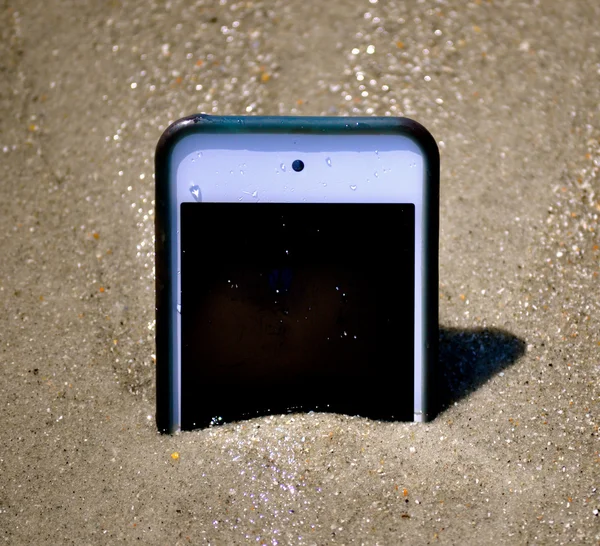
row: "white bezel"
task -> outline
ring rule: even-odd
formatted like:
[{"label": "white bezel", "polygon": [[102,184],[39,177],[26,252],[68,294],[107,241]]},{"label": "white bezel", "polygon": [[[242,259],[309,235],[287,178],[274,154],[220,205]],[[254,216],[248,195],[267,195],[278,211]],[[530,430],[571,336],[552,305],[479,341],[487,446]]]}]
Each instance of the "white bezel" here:
[{"label": "white bezel", "polygon": [[[177,302],[172,310],[177,342],[173,345],[174,379],[174,419],[178,429],[181,422],[181,318],[180,237],[180,205],[184,202],[239,202],[251,204],[256,202],[303,203],[413,203],[415,207],[414,412],[414,421],[421,421],[423,413],[423,303],[425,298],[422,272],[424,268],[423,230],[424,158],[420,148],[408,137],[401,135],[255,134],[213,134],[202,133],[186,136],[175,145],[172,155],[169,177],[176,182],[171,185],[172,218],[176,219],[176,232],[171,234],[171,252],[169,270],[178,272],[172,285],[172,301]],[[300,173],[292,170],[292,161],[303,160],[304,168]],[[203,237],[211,237],[210,233],[197,235],[200,245]]]}]

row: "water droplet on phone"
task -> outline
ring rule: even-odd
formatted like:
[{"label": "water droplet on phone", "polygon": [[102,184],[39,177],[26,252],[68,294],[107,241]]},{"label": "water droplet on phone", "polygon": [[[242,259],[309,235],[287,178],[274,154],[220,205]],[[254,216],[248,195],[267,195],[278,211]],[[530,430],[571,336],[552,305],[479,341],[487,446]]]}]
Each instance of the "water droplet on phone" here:
[{"label": "water droplet on phone", "polygon": [[328,185],[326,184],[328,183],[324,182],[322,183],[323,187],[326,187]]},{"label": "water droplet on phone", "polygon": [[242,201],[243,200],[243,196],[240,196],[238,199],[238,201]]},{"label": "water droplet on phone", "polygon": [[281,163],[280,166],[281,170],[284,172],[286,171],[286,167],[284,163]]},{"label": "water droplet on phone", "polygon": [[350,189],[354,191],[357,189],[357,185],[350,185]]},{"label": "water droplet on phone", "polygon": [[332,165],[331,158],[327,157],[326,160],[327,165],[331,167]]},{"label": "water droplet on phone", "polygon": [[200,150],[197,154],[197,157],[200,158],[204,155],[203,154]]},{"label": "water droplet on phone", "polygon": [[193,197],[197,202],[201,202],[202,198],[201,193],[201,191],[198,185],[194,185],[190,187],[190,192]]},{"label": "water droplet on phone", "polygon": [[234,173],[234,172],[232,169],[230,172],[230,175],[233,175]]},{"label": "water droplet on phone", "polygon": [[253,196],[252,197],[256,198],[258,195],[258,190],[253,191],[251,195]]},{"label": "water droplet on phone", "polygon": [[177,307],[177,311],[180,315],[181,313],[181,305],[179,304],[177,304],[176,309]]},{"label": "water droplet on phone", "polygon": [[242,170],[240,170],[240,175],[244,175],[244,171]]},{"label": "water droplet on phone", "polygon": [[375,170],[374,175],[377,179],[379,176],[378,172],[376,171]]}]

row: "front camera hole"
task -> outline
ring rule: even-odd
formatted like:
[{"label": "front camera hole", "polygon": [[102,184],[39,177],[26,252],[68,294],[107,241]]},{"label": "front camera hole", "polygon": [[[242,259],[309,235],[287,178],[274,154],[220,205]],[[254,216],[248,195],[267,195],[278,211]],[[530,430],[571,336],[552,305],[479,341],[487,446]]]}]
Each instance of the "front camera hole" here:
[{"label": "front camera hole", "polygon": [[304,165],[303,161],[299,160],[296,160],[292,162],[292,167],[294,171],[299,172],[303,170],[304,169]]}]

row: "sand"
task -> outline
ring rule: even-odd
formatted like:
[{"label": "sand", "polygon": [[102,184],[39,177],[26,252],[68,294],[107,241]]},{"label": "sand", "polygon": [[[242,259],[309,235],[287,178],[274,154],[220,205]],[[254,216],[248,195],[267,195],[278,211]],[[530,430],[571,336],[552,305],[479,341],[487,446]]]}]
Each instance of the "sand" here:
[{"label": "sand", "polygon": [[[494,2],[275,1],[261,2],[80,2],[7,0],[0,11],[0,303],[0,405],[0,535],[6,544],[401,544],[588,544],[600,542],[598,407],[600,365],[599,290],[600,141],[600,6],[592,1]],[[153,149],[164,128],[177,117],[201,111],[220,114],[406,115],[425,124],[439,141],[442,163],[440,266],[440,325],[447,409],[429,424],[377,422],[360,417],[314,413],[265,417],[172,436],[158,435],[154,421]]]}]

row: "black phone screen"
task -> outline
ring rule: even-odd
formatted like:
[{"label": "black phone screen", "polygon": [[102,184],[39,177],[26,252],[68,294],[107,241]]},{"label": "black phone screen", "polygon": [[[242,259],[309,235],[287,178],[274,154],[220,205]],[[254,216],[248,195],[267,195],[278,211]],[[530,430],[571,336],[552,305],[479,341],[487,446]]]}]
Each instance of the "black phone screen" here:
[{"label": "black phone screen", "polygon": [[376,204],[182,203],[180,212],[181,252],[181,354],[182,429],[189,429],[251,416],[294,411],[328,411],[385,419],[413,419],[414,329],[415,210],[413,204]]}]

